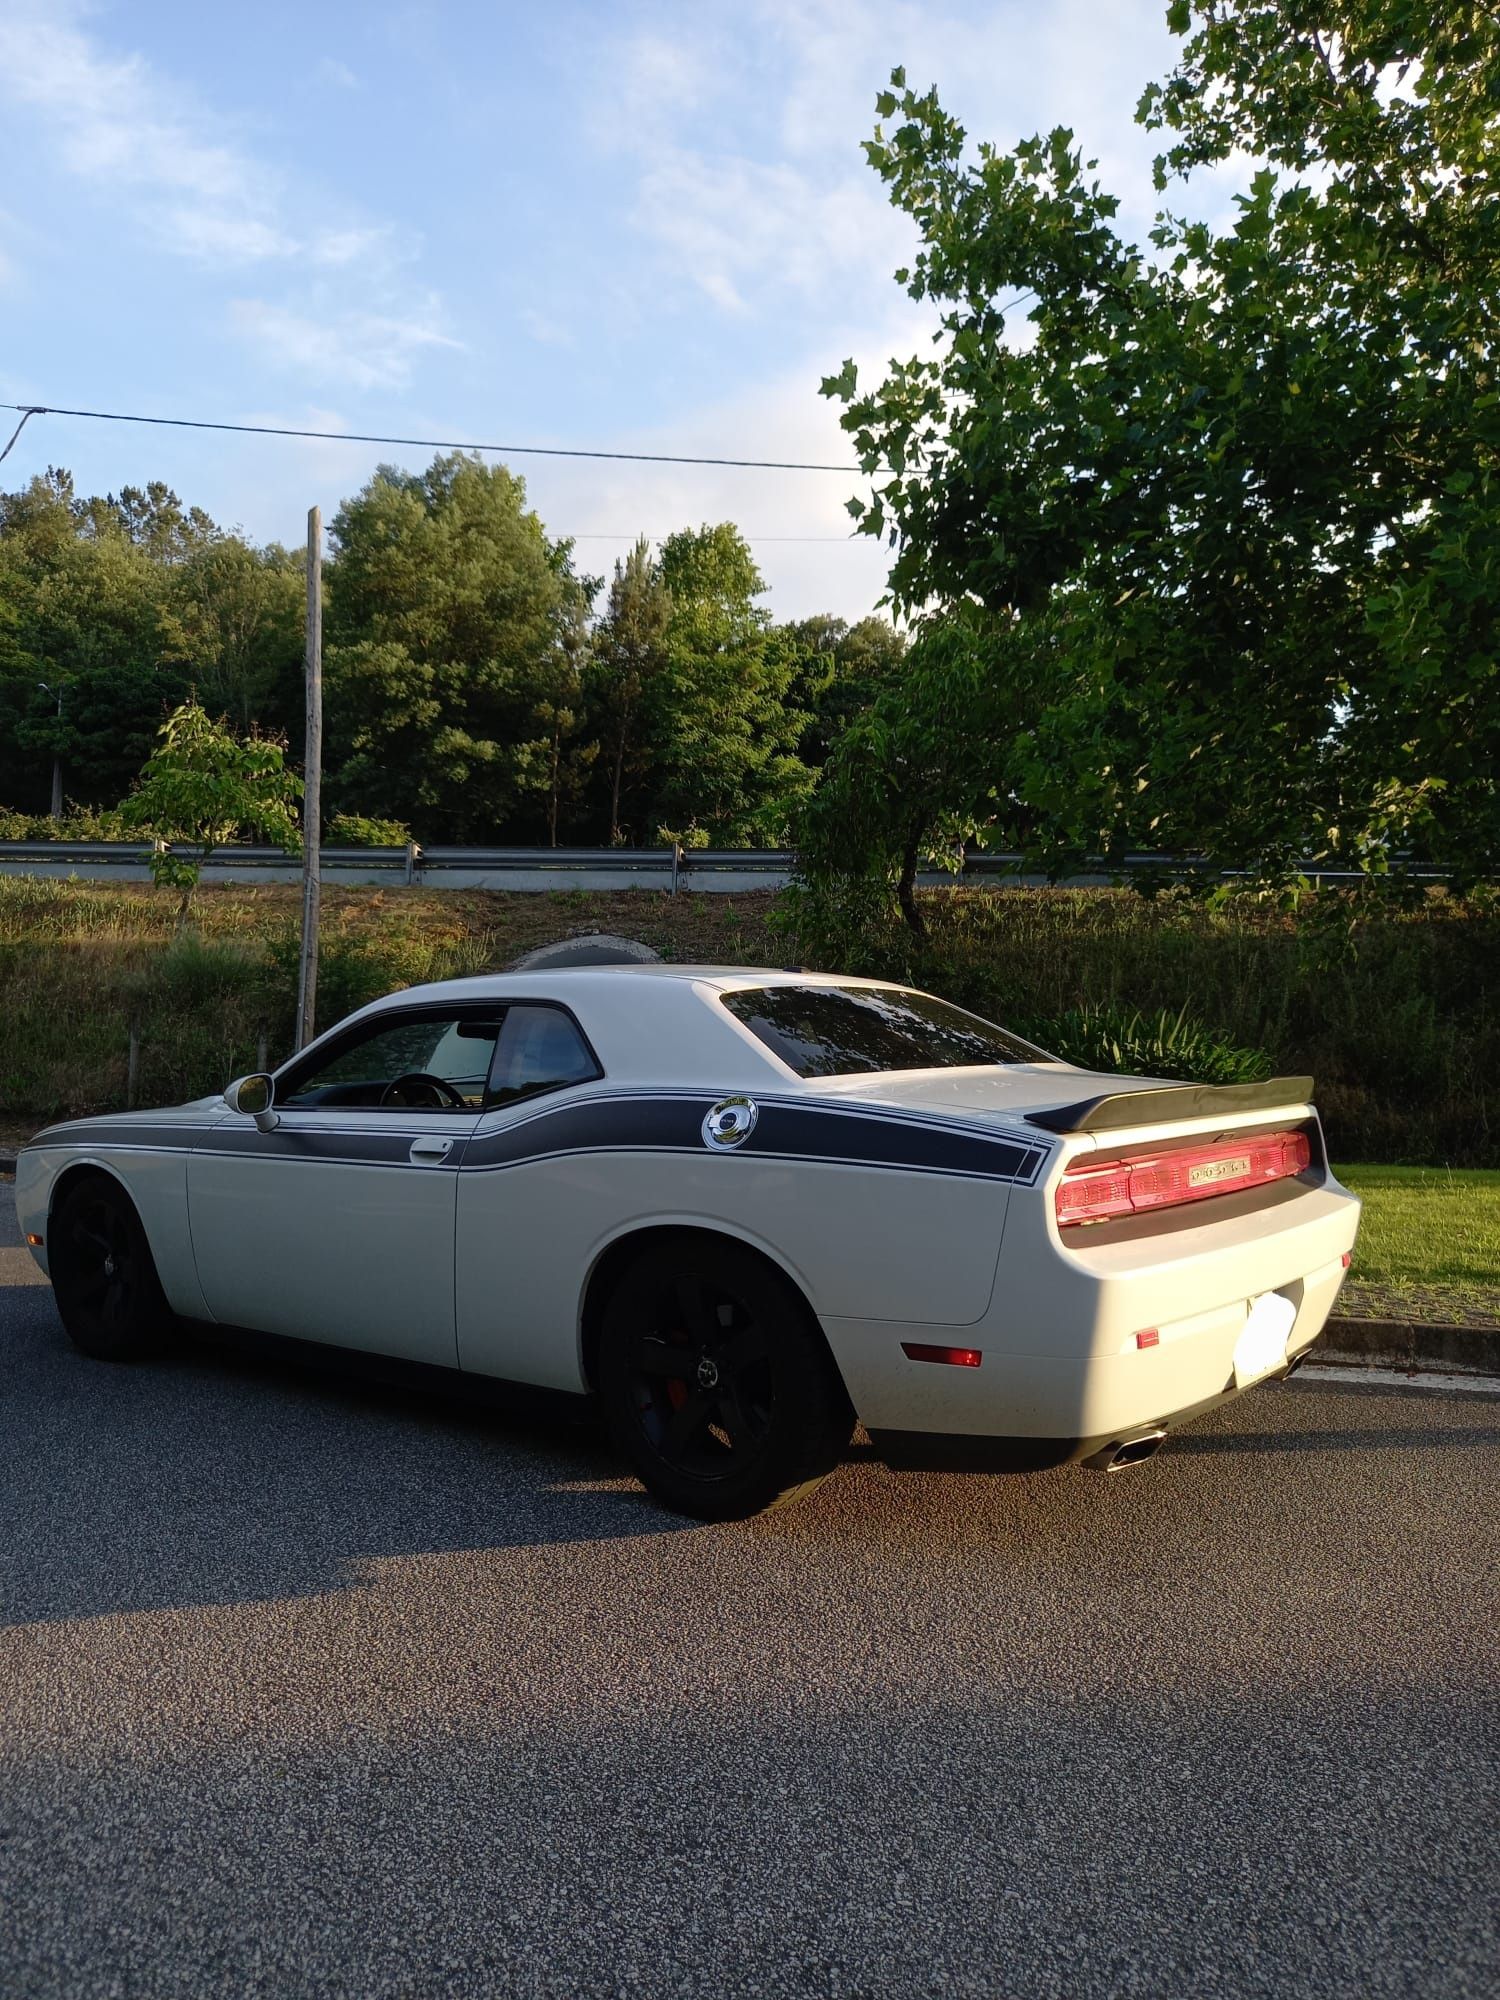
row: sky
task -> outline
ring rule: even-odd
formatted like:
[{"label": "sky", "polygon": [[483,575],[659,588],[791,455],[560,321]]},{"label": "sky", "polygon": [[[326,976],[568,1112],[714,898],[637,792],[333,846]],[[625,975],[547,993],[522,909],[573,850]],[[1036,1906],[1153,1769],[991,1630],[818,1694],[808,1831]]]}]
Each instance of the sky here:
[{"label": "sky", "polygon": [[[1139,238],[1152,218],[1151,137],[1132,124],[1141,87],[1173,62],[1163,0],[953,0],[698,0],[698,4],[383,4],[379,1],[0,0],[0,401],[476,441],[850,463],[850,450],[818,382],[852,355],[865,375],[924,347],[931,325],[892,280],[913,245],[860,150],[874,123],[874,97],[897,62],[981,138],[1006,148],[1033,132],[1067,124],[1122,202],[1121,227]],[[865,615],[882,597],[887,559],[877,544],[850,536],[845,501],[864,487],[856,475],[571,462],[510,457],[551,534],[576,536],[578,568],[605,576],[635,537],[731,518],[750,537],[775,616]],[[13,487],[50,463],[68,467],[86,493],[159,479],[257,540],[301,541],[311,504],[329,514],[385,460],[419,469],[430,452],[332,441],[232,437],[49,417],[32,419],[0,474]]]}]

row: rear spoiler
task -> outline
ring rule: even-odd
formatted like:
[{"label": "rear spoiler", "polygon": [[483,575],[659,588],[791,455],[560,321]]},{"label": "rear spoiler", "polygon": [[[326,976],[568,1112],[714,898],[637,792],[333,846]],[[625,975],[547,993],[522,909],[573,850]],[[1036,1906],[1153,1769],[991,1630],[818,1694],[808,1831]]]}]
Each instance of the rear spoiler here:
[{"label": "rear spoiler", "polygon": [[1169,1085],[1091,1096],[1067,1105],[1026,1113],[1028,1123],[1059,1134],[1114,1131],[1142,1125],[1221,1117],[1235,1119],[1262,1111],[1311,1102],[1314,1079],[1310,1076],[1288,1076],[1255,1083],[1232,1085]]}]

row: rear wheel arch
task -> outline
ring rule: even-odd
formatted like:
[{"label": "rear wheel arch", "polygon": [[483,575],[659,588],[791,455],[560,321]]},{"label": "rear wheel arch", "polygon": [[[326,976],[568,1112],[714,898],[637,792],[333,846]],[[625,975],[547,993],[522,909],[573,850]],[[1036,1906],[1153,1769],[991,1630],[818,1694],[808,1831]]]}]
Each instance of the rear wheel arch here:
[{"label": "rear wheel arch", "polygon": [[804,1313],[809,1331],[823,1348],[836,1378],[843,1387],[843,1378],[819,1320],[796,1273],[763,1246],[724,1229],[688,1224],[657,1224],[632,1229],[605,1246],[587,1276],[580,1309],[580,1356],[586,1385],[591,1394],[599,1391],[598,1356],[604,1316],[612,1293],[627,1270],[644,1251],[664,1248],[675,1242],[687,1242],[753,1256],[793,1289]]}]

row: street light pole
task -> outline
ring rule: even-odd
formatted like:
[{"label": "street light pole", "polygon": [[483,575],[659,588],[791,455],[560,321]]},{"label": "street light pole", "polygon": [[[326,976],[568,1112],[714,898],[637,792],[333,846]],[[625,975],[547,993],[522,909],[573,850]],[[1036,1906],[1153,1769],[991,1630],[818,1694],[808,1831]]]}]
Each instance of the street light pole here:
[{"label": "street light pole", "polygon": [[[63,813],[63,786],[60,741],[54,747],[52,778],[51,817],[55,820],[60,820]],[[55,694],[57,703],[56,714],[60,732],[66,683],[55,688],[44,682],[37,682],[38,688],[50,695]]]}]

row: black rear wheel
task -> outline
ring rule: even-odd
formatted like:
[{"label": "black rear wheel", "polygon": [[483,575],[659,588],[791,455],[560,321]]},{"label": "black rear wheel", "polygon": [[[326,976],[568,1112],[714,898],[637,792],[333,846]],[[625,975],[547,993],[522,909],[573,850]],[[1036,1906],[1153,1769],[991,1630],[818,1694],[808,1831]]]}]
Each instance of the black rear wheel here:
[{"label": "black rear wheel", "polygon": [[834,1468],[853,1430],[852,1411],[825,1344],[801,1297],[785,1277],[752,1251],[685,1237],[647,1249],[622,1277],[606,1309],[600,1348],[600,1387],[612,1434],[648,1490],[673,1509],[704,1519],[741,1519],[802,1496]]},{"label": "black rear wheel", "polygon": [[71,1342],[83,1352],[96,1358],[125,1361],[138,1358],[159,1346],[171,1319],[141,1222],[129,1198],[115,1181],[98,1175],[74,1184],[58,1205],[48,1225],[49,1268],[60,1315]]}]

